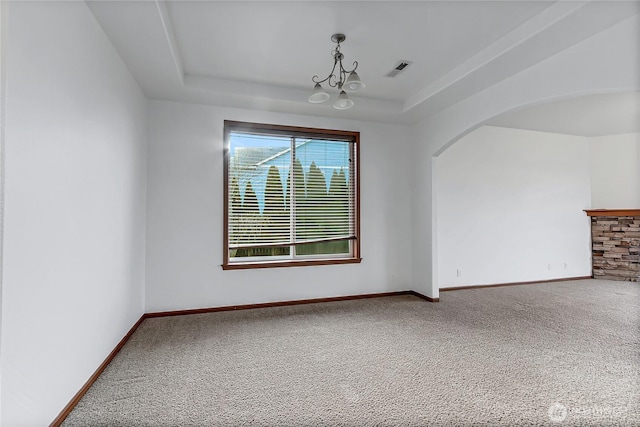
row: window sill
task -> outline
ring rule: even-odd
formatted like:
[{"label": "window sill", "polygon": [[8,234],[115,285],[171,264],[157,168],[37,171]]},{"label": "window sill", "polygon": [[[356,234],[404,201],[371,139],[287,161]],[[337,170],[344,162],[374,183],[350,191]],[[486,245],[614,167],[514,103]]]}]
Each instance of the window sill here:
[{"label": "window sill", "polygon": [[248,263],[242,263],[222,264],[222,270],[239,270],[246,269],[269,268],[292,267],[312,266],[323,265],[354,264],[362,262],[362,258],[342,258],[340,259],[326,259],[310,260],[288,261],[269,261]]}]

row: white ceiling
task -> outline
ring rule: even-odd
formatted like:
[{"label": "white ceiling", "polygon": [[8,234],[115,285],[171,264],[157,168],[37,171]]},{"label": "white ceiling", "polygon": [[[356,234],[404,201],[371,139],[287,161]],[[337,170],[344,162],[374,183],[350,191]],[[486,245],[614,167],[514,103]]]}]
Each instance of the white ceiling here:
[{"label": "white ceiling", "polygon": [[546,132],[592,137],[628,133],[640,133],[640,93],[636,92],[630,93],[608,94],[598,94],[537,105],[506,113],[490,120],[487,124],[497,126]]},{"label": "white ceiling", "polygon": [[[443,109],[589,37],[639,12],[638,2],[538,1],[334,1],[153,1],[91,1],[87,3],[147,96],[151,98],[337,117],[407,123]],[[336,32],[346,33],[347,39],[342,45],[346,66],[358,60],[358,72],[367,87],[352,97],[357,105],[350,110],[337,112],[328,104],[313,105],[306,102],[312,86],[311,77],[316,74],[324,78],[331,69],[333,44],[329,37]],[[412,65],[394,79],[383,76],[400,60],[414,61]]]},{"label": "white ceiling", "polygon": [[[290,86],[309,91],[312,75],[319,74],[327,75],[331,69],[333,44],[330,39],[331,33],[344,32],[348,38],[342,45],[346,66],[350,68],[353,61],[358,60],[361,78],[367,82],[367,97],[398,101],[406,99],[416,87],[424,87],[520,24],[549,6],[547,2],[519,4],[517,8],[506,2],[492,4],[470,3],[411,2],[407,3],[377,2],[363,4],[356,2],[286,2],[282,3],[222,2],[198,2],[193,4],[167,3],[185,74],[281,86]],[[395,80],[383,77],[402,58],[415,63]]]}]

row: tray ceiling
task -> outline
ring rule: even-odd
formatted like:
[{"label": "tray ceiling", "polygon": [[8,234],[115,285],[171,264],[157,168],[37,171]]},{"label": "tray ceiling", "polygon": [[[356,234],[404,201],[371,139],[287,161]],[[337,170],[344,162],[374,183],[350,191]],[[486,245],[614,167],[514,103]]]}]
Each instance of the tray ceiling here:
[{"label": "tray ceiling", "polygon": [[[443,109],[583,40],[588,37],[638,13],[637,2],[460,1],[352,1],[327,2],[313,1],[274,2],[270,1],[89,1],[89,7],[149,98],[262,109],[266,110],[394,122],[411,122]],[[312,87],[311,76],[329,74],[332,64],[330,35],[336,32],[346,33],[347,38],[342,47],[346,65],[358,60],[358,72],[367,87],[354,98],[357,107],[347,111],[336,111],[326,104],[312,105],[306,101]],[[414,61],[409,68],[395,78],[384,77],[401,60]]]}]

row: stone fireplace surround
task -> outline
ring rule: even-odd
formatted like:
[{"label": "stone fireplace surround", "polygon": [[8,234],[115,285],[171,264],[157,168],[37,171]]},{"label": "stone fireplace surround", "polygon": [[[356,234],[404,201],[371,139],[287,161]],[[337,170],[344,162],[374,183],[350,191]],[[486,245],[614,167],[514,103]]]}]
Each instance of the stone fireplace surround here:
[{"label": "stone fireplace surround", "polygon": [[591,217],[593,277],[599,279],[640,282],[640,209],[625,209],[603,210],[585,210],[586,214]]}]

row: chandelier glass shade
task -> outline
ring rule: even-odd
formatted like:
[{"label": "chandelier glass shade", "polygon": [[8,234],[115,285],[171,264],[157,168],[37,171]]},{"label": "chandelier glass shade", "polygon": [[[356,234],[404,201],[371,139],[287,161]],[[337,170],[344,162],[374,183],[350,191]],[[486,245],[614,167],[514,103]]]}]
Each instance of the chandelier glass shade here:
[{"label": "chandelier glass shade", "polygon": [[348,109],[354,106],[354,101],[348,98],[347,93],[343,90],[342,90],[339,95],[337,100],[334,102],[333,106],[335,109],[342,110]]},{"label": "chandelier glass shade", "polygon": [[322,79],[317,75],[313,76],[312,80],[315,84],[312,93],[307,100],[311,103],[320,103],[328,101],[331,97],[321,85],[325,83],[332,88],[336,88],[339,92],[337,100],[333,103],[333,107],[339,110],[344,110],[353,107],[354,101],[348,97],[347,92],[355,92],[360,90],[366,86],[360,79],[356,71],[358,66],[358,62],[354,60],[352,69],[345,69],[342,62],[344,57],[340,50],[340,45],[346,38],[345,34],[338,33],[332,35],[331,39],[336,45],[332,52],[334,62],[332,70],[326,78]]},{"label": "chandelier glass shade", "polygon": [[313,90],[312,94],[309,96],[308,101],[311,103],[321,103],[326,101],[330,99],[330,95],[325,91],[319,83],[316,83]]}]

